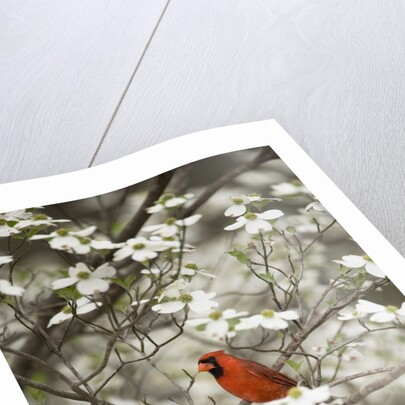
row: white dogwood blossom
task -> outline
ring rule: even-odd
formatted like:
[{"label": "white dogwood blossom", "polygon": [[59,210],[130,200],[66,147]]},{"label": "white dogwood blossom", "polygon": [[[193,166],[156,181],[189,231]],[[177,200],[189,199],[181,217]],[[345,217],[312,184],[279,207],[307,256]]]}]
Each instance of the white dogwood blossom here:
[{"label": "white dogwood blossom", "polygon": [[90,236],[96,229],[95,225],[89,227],[79,231],[73,231],[65,229],[59,229],[53,232],[48,235],[38,234],[31,237],[31,240],[39,240],[43,239],[48,240],[50,247],[54,249],[59,250],[66,251],[70,253],[85,254],[89,253],[91,249],[91,239],[87,237]]},{"label": "white dogwood blossom", "polygon": [[288,328],[289,325],[287,321],[295,320],[299,318],[299,316],[296,312],[291,310],[289,311],[276,312],[276,311],[269,309],[264,309],[260,314],[254,315],[250,317],[241,319],[240,323],[235,326],[235,330],[238,331],[250,329],[254,329],[260,326],[266,329],[275,330],[280,330]]},{"label": "white dogwood blossom", "polygon": [[22,287],[13,285],[8,280],[0,279],[0,294],[8,295],[13,296],[22,296],[26,290]]},{"label": "white dogwood blossom", "polygon": [[372,314],[369,319],[370,321],[378,323],[383,323],[388,322],[405,320],[405,301],[400,308],[392,305],[385,306],[371,302],[367,300],[360,299],[356,305],[356,310],[362,313],[368,314]]},{"label": "white dogwood blossom", "polygon": [[147,239],[143,237],[135,237],[137,238],[132,238],[126,241],[121,248],[114,253],[113,260],[116,261],[120,261],[130,256],[133,261],[143,262],[157,257],[159,253],[168,249],[178,247],[178,241],[166,241],[162,239],[156,240]]},{"label": "white dogwood blossom", "polygon": [[339,313],[337,319],[341,321],[347,321],[349,320],[361,318],[366,316],[367,314],[363,312],[361,312],[355,309],[351,312],[345,312]]},{"label": "white dogwood blossom", "polygon": [[70,267],[68,271],[69,277],[59,279],[53,282],[51,288],[57,290],[68,287],[75,284],[77,289],[82,295],[92,295],[98,292],[106,292],[109,288],[109,283],[107,279],[112,277],[116,274],[116,270],[107,263],[100,266],[92,272],[85,263],[79,263],[74,267]]},{"label": "white dogwood blossom", "polygon": [[194,193],[187,193],[187,194],[176,196],[172,194],[164,194],[153,206],[146,208],[147,213],[156,213],[166,209],[166,210],[176,208],[185,204],[186,202],[194,197]]},{"label": "white dogwood blossom", "polygon": [[102,306],[102,302],[93,302],[89,299],[85,297],[80,297],[76,302],[70,301],[68,305],[64,307],[61,311],[54,315],[50,320],[47,326],[48,328],[54,325],[59,324],[67,320],[72,318],[75,314],[80,315],[85,314],[94,310]]},{"label": "white dogwood blossom", "polygon": [[357,255],[347,255],[343,256],[341,260],[332,260],[339,264],[348,268],[364,268],[367,272],[375,277],[383,278],[386,277],[385,275],[379,267],[366,255],[361,256]]},{"label": "white dogwood blossom", "polygon": [[247,209],[247,205],[253,202],[258,201],[262,201],[263,199],[259,194],[253,193],[248,195],[243,195],[235,197],[230,197],[231,202],[232,200],[233,205],[228,208],[224,213],[225,216],[230,217],[237,217],[242,215],[246,213]]},{"label": "white dogwood blossom", "polygon": [[205,326],[204,333],[210,338],[218,340],[223,340],[227,337],[231,337],[235,334],[231,329],[229,320],[234,320],[249,315],[247,311],[238,312],[233,309],[228,309],[223,311],[216,310],[210,313],[207,317],[196,319],[191,319],[186,321],[186,325],[196,327],[201,326]]},{"label": "white dogwood blossom", "polygon": [[13,260],[13,256],[0,256],[0,265],[6,264],[12,262]]},{"label": "white dogwood blossom", "polygon": [[268,210],[262,213],[258,213],[248,212],[242,216],[238,217],[236,220],[236,222],[224,228],[224,230],[228,231],[232,231],[244,227],[246,231],[250,234],[257,234],[263,232],[271,231],[273,228],[270,222],[268,221],[277,219],[285,214],[282,211],[274,209],[275,210]]},{"label": "white dogwood blossom", "polygon": [[158,235],[164,238],[169,238],[174,236],[184,227],[192,226],[199,221],[202,216],[200,214],[196,214],[189,217],[182,219],[177,219],[173,217],[167,218],[164,223],[160,224],[152,225],[141,228],[145,232],[150,232],[154,235]]},{"label": "white dogwood blossom", "polygon": [[201,290],[197,290],[189,293],[182,293],[170,301],[157,304],[152,307],[153,311],[163,314],[175,313],[187,307],[187,308],[196,313],[206,313],[214,308],[218,307],[218,303],[211,300],[216,296],[216,292],[206,293]]}]

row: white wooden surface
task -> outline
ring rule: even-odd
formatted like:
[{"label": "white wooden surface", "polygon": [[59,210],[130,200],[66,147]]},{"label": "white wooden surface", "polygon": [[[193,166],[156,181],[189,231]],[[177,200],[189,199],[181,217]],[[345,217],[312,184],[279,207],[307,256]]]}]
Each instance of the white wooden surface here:
[{"label": "white wooden surface", "polygon": [[144,1],[140,0],[112,1],[88,0],[24,0],[18,1],[6,0],[1,2],[0,15],[0,132],[1,150],[0,169],[2,182],[49,175],[87,167],[97,147],[127,84],[142,54],[146,44],[166,3],[165,0]]},{"label": "white wooden surface", "polygon": [[405,129],[405,1],[398,0],[170,0],[166,9],[166,1],[121,0],[14,2],[4,0],[0,20],[0,83],[1,139],[0,181],[4,182],[60,173],[115,159],[164,140],[198,130],[274,117],[280,123],[404,255],[405,251],[405,178],[404,173]]}]

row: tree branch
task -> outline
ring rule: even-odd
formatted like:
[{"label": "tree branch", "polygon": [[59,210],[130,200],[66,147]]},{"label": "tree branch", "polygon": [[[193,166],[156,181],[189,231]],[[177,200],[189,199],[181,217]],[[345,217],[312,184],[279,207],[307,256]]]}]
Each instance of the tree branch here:
[{"label": "tree branch", "polygon": [[376,391],[383,388],[397,379],[405,373],[405,360],[396,366],[387,374],[383,377],[379,378],[378,380],[363,387],[356,393],[345,398],[343,404],[344,405],[349,405],[356,404],[363,400],[367,396]]},{"label": "tree branch", "polygon": [[214,194],[230,181],[239,175],[245,172],[257,167],[261,164],[269,160],[278,159],[278,155],[271,149],[269,147],[265,147],[254,160],[250,161],[235,168],[228,173],[223,176],[219,178],[203,191],[191,205],[183,211],[182,216],[186,217],[190,215],[202,205]]}]

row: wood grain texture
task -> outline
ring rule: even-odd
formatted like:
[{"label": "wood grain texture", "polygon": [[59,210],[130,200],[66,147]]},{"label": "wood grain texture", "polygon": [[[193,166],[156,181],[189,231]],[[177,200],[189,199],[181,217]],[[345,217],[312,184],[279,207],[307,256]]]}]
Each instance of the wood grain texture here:
[{"label": "wood grain texture", "polygon": [[0,15],[0,135],[1,152],[0,171],[2,182],[45,176],[87,167],[96,150],[104,131],[165,6],[167,0],[114,0],[24,0],[18,1],[6,0],[1,2]]},{"label": "wood grain texture", "polygon": [[405,198],[404,162],[405,140],[404,134],[405,84],[404,66],[405,58],[405,3],[401,0],[352,0],[288,0],[173,0],[170,5],[120,109],[95,160],[95,165],[114,159],[167,139],[195,131],[226,125],[271,118],[275,118],[404,255],[405,251],[405,217],[403,213]]}]

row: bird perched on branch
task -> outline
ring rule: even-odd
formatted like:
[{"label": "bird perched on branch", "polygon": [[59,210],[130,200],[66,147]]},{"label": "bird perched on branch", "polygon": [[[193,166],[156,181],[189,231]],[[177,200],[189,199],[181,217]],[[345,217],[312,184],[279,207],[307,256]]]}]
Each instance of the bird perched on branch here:
[{"label": "bird perched on branch", "polygon": [[199,360],[198,365],[198,371],[201,372],[207,371],[213,375],[220,386],[233,395],[247,402],[262,403],[277,399],[284,398],[288,393],[289,389],[297,385],[297,382],[293,380],[281,373],[256,362],[243,359],[227,354],[222,350],[204,354]]}]

